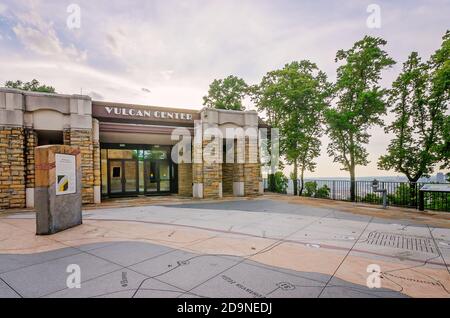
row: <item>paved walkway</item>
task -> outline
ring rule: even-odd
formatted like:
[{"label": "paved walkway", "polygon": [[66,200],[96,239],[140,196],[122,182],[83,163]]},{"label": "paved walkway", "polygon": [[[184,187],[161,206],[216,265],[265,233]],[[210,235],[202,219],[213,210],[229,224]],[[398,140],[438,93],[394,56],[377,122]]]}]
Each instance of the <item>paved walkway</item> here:
[{"label": "paved walkway", "polygon": [[[162,202],[149,206],[95,209],[84,211],[84,225],[45,238],[35,236],[35,221],[32,212],[0,216],[0,297],[450,297],[450,229],[446,214],[430,220],[396,217],[377,217],[391,213],[379,209],[328,204],[318,206],[276,197],[267,197],[254,200],[229,200],[221,202]],[[67,289],[67,266],[77,264],[81,270],[81,289]],[[373,273],[367,272],[370,264],[381,270],[380,288],[367,288],[367,282]]]}]

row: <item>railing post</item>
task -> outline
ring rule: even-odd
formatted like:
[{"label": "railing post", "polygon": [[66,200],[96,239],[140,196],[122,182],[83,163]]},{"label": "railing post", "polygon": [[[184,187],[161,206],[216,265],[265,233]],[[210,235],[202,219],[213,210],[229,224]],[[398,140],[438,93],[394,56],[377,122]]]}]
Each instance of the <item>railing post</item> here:
[{"label": "railing post", "polygon": [[419,209],[420,211],[424,211],[425,210],[425,206],[424,191],[419,191]]},{"label": "railing post", "polygon": [[332,183],[332,199],[335,200],[336,200],[336,191],[335,182],[337,181],[333,180]]}]

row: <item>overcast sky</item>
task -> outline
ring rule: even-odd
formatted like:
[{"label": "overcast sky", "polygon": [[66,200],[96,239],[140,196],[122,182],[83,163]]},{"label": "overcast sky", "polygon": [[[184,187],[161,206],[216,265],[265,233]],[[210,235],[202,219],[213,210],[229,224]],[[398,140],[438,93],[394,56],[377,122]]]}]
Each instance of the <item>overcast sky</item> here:
[{"label": "overcast sky", "polygon": [[[337,50],[349,48],[366,34],[384,37],[388,42],[386,49],[398,64],[384,74],[383,85],[388,86],[399,71],[402,63],[414,49],[426,60],[439,46],[446,29],[450,29],[450,0],[408,1],[376,1],[346,0],[334,1],[266,0],[212,0],[160,1],[142,0],[36,1],[0,0],[0,86],[7,80],[30,80],[34,78],[48,85],[54,86],[59,93],[87,93],[96,100],[202,109],[202,100],[212,80],[233,74],[242,77],[250,84],[258,83],[265,73],[294,60],[308,59],[316,63],[334,82],[336,67],[334,59]],[[393,172],[377,171],[376,164],[377,158],[384,153],[390,137],[380,129],[374,129],[369,147],[371,164],[357,170],[358,176],[397,175]],[[319,158],[317,171],[307,176],[348,176],[326,154],[327,138],[323,139],[323,155]],[[366,21],[370,14],[366,11],[370,4],[377,4],[381,10],[381,29],[368,28]],[[70,15],[68,8],[73,2],[81,8],[81,28],[68,28],[67,21]]]}]

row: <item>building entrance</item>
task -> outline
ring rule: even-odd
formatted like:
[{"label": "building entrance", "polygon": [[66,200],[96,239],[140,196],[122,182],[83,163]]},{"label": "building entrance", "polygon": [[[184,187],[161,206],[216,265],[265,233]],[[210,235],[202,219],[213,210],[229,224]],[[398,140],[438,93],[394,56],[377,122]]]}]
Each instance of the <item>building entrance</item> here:
[{"label": "building entrance", "polygon": [[138,180],[138,161],[130,159],[131,160],[124,159],[120,160],[116,159],[112,159],[108,161],[109,169],[108,167],[109,175],[109,195],[130,195],[139,193]]},{"label": "building entrance", "polygon": [[177,179],[176,166],[170,159],[170,154],[171,148],[167,146],[135,145],[126,145],[102,144],[101,156],[102,166],[102,195],[108,197],[120,196],[147,195],[160,195],[173,193],[177,193]]}]

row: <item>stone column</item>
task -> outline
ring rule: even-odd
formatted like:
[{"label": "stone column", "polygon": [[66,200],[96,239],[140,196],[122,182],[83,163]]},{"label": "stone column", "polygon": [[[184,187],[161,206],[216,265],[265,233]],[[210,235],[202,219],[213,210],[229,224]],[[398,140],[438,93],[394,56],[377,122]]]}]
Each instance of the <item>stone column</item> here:
[{"label": "stone column", "polygon": [[[203,197],[211,199],[217,198],[221,198],[223,196],[222,187],[222,165],[219,158],[216,160],[205,160],[203,164]],[[215,151],[211,156],[215,157],[219,155],[215,152],[223,151],[217,138],[213,140],[204,140],[203,145],[203,149],[205,153],[205,147],[214,147]]]},{"label": "stone column", "polygon": [[202,199],[203,197],[203,145],[202,140],[203,132],[201,123],[196,123],[194,134],[192,153],[192,180],[193,184],[192,186],[193,198]]},{"label": "stone column", "polygon": [[34,199],[35,177],[35,148],[38,144],[36,132],[32,129],[28,128],[25,131],[25,149],[26,171],[26,208],[34,208]]},{"label": "stone column", "polygon": [[258,162],[254,163],[250,159],[254,156],[258,157],[257,148],[256,148],[250,144],[248,136],[246,138],[246,162],[244,165],[244,186],[245,196],[254,196],[260,194],[260,178],[261,180],[260,171],[260,165]]},{"label": "stone column", "polygon": [[193,169],[192,164],[186,163],[179,163],[178,166],[178,193],[180,196],[191,197],[193,196]]},{"label": "stone column", "polygon": [[259,155],[258,138],[258,117],[256,112],[247,112],[245,115],[245,128],[246,132],[245,143],[245,152],[244,175],[244,188],[245,196],[255,196],[260,194],[260,189],[262,180],[261,177],[261,171]]},{"label": "stone column", "polygon": [[94,162],[93,149],[92,130],[71,130],[70,135],[71,146],[74,146],[79,148],[81,154],[82,182],[82,200],[83,204],[90,204],[94,203]]},{"label": "stone column", "polygon": [[22,94],[14,90],[3,90],[0,94],[0,209],[17,208],[22,208],[26,207],[25,182],[26,165],[24,152],[25,140],[23,113],[24,104]]},{"label": "stone column", "polygon": [[70,147],[71,141],[70,143],[70,138],[71,132],[70,128],[67,128],[63,130],[63,144],[65,145],[69,145]]},{"label": "stone column", "polygon": [[[243,196],[245,195],[244,186],[245,182],[244,175],[244,165],[243,160],[245,160],[245,155],[241,154],[243,150],[245,154],[245,149],[243,149],[239,150],[238,147],[241,147],[241,142],[238,141],[240,140],[236,140],[235,143],[235,156],[236,160],[235,163],[233,167],[233,195],[239,197]],[[245,148],[245,144],[244,142],[244,147],[242,148]],[[240,157],[242,156],[243,158]]]},{"label": "stone column", "polygon": [[94,203],[97,204],[101,203],[101,162],[100,153],[99,130],[99,122],[97,119],[93,119],[93,125],[92,132],[93,138],[92,142],[93,150],[93,163],[94,185]]},{"label": "stone column", "polygon": [[[76,95],[72,95],[70,102],[70,131],[65,133],[64,142],[71,146],[75,146],[80,150],[81,156],[82,182],[82,200],[83,204],[92,204],[96,202],[94,187],[96,185],[96,181],[94,163],[94,134],[95,134],[93,125],[92,114],[92,101],[84,96]],[[96,137],[98,143],[98,134]],[[100,163],[98,163],[99,168]]]},{"label": "stone column", "polygon": [[26,206],[25,183],[25,167],[24,144],[25,140],[23,128],[0,127],[0,209],[19,208],[23,208]]},{"label": "stone column", "polygon": [[223,137],[221,132],[219,129],[219,115],[217,110],[213,109],[206,109],[202,111],[202,133],[203,139],[202,143],[203,159],[203,167],[202,171],[203,175],[203,197],[208,199],[221,198],[223,195],[222,171],[223,153]]}]

